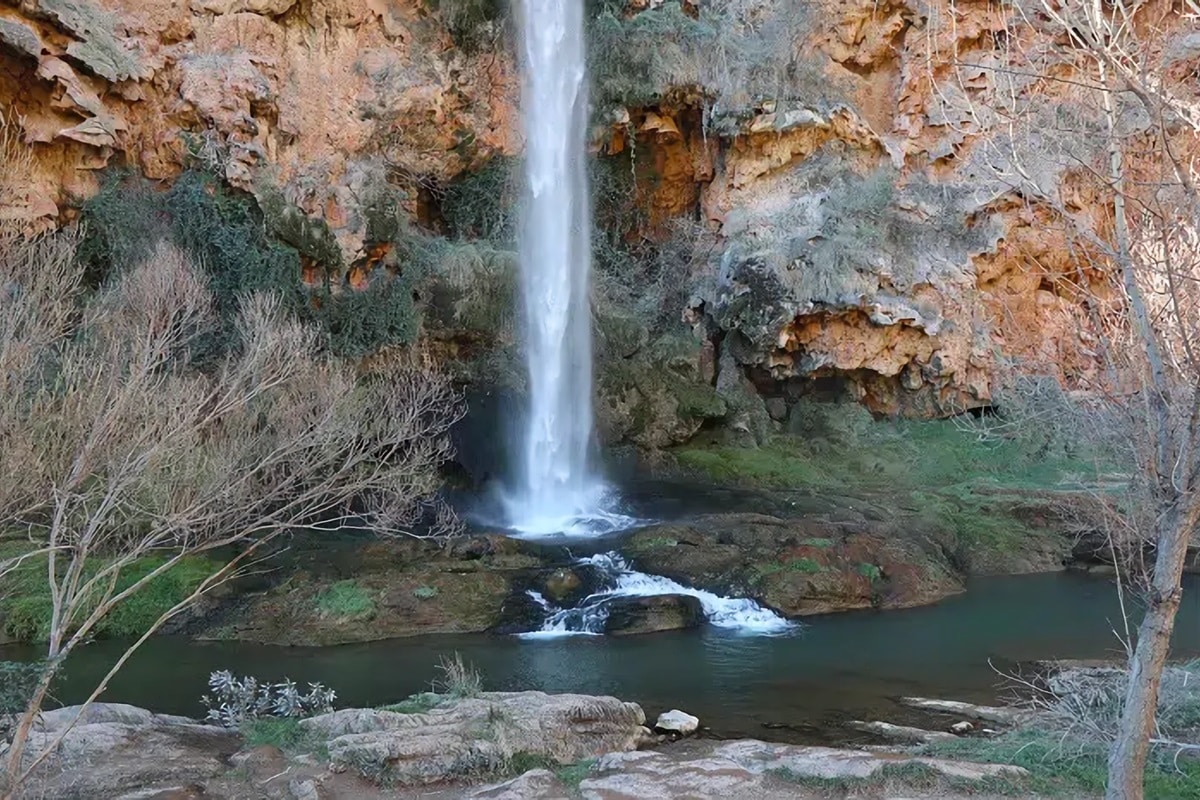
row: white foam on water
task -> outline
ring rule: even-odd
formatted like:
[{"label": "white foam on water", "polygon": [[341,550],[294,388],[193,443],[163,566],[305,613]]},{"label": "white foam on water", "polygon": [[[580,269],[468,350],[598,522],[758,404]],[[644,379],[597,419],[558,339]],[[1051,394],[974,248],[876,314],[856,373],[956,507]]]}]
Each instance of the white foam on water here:
[{"label": "white foam on water", "polygon": [[548,613],[540,630],[520,635],[524,638],[554,638],[562,636],[602,634],[609,613],[608,602],[616,597],[641,597],[671,595],[684,595],[694,597],[699,601],[707,622],[715,627],[756,635],[781,635],[797,630],[797,625],[748,598],[727,598],[705,590],[685,586],[666,577],[646,574],[631,569],[625,559],[614,551],[581,559],[578,563],[594,566],[614,580],[614,587],[590,595],[574,608],[557,608],[539,593],[531,590],[527,593]]}]

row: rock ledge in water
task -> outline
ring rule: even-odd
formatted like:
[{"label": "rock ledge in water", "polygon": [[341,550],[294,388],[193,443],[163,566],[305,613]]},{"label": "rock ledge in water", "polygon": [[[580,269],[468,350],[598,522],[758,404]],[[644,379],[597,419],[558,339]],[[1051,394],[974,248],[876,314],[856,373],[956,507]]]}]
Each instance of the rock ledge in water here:
[{"label": "rock ledge in water", "polygon": [[673,733],[685,736],[693,733],[699,728],[699,718],[677,709],[673,709],[659,715],[655,725],[655,730],[668,733]]},{"label": "rock ledge in water", "polygon": [[663,595],[615,597],[608,602],[609,614],[605,624],[605,632],[612,635],[632,635],[698,627],[704,620],[703,610],[699,600],[691,595],[667,594]]}]

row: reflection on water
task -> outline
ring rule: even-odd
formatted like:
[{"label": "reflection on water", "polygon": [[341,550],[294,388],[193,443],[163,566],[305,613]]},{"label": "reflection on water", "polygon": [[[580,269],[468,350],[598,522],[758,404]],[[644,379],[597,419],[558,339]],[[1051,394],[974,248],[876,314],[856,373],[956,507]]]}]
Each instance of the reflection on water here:
[{"label": "reflection on water", "polygon": [[[676,706],[699,716],[716,734],[807,741],[844,739],[829,733],[841,719],[885,716],[899,722],[919,720],[894,704],[894,698],[908,694],[937,695],[987,703],[997,698],[1000,671],[1017,662],[1054,658],[1097,658],[1119,654],[1119,608],[1110,582],[1067,574],[978,579],[968,593],[932,607],[902,611],[851,613],[809,619],[797,635],[778,638],[748,637],[717,629],[628,637],[579,637],[531,641],[499,636],[431,636],[328,648],[283,648],[162,638],[151,640],[117,677],[103,699],[138,704],[167,712],[197,714],[209,671],[222,668],[272,679],[288,676],[299,681],[320,681],[339,691],[339,705],[378,705],[430,687],[439,657],[456,651],[482,671],[486,689],[611,694],[642,703],[649,715]],[[57,693],[62,702],[76,702],[120,653],[119,644],[102,641],[82,651],[68,663],[67,680]],[[1188,580],[1177,626],[1174,656],[1200,656],[1200,581]],[[9,647],[0,657],[28,654]]]}]

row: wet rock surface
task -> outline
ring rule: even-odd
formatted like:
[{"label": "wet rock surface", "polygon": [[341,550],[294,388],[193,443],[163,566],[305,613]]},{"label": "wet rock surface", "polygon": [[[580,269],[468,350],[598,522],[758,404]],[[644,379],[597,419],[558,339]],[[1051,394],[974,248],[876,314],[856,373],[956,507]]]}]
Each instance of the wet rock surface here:
[{"label": "wet rock surface", "polygon": [[616,597],[608,602],[609,613],[605,625],[605,632],[612,635],[635,635],[698,627],[705,620],[700,600],[688,595],[669,594],[664,595],[637,597]]}]

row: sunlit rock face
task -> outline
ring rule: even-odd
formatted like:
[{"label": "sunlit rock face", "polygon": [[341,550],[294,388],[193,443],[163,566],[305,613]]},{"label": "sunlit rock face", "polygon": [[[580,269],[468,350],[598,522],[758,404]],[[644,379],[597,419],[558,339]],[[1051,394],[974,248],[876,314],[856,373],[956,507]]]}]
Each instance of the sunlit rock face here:
[{"label": "sunlit rock face", "polygon": [[444,23],[419,0],[196,0],[31,0],[0,10],[0,105],[16,112],[23,140],[36,148],[36,176],[9,212],[43,229],[64,218],[72,205],[96,191],[96,171],[107,165],[128,164],[153,179],[170,179],[190,163],[214,169],[235,187],[260,194],[267,188],[280,191],[288,204],[329,224],[346,264],[369,254],[370,215],[387,202],[395,202],[417,217],[423,188],[445,181],[499,153],[512,154],[520,148],[517,75],[510,51],[468,53],[456,47]]},{"label": "sunlit rock face", "polygon": [[[678,281],[669,330],[651,329],[599,363],[622,361],[621,374],[653,368],[653,342],[694,334],[702,361],[679,372],[716,387],[713,365],[730,364],[768,398],[789,398],[830,382],[879,413],[935,416],[992,403],[1002,364],[1051,373],[1071,388],[1092,388],[1101,377],[1097,325],[1121,317],[1109,276],[1074,259],[1082,244],[1067,237],[1052,205],[1104,232],[1105,201],[1085,172],[1103,158],[1103,119],[1045,21],[1033,13],[1019,26],[1004,16],[1009,5],[984,2],[833,0],[800,5],[759,0],[634,0],[590,4],[593,151],[600,160],[629,159],[640,222],[632,240],[690,244]],[[0,5],[0,105],[19,116],[20,137],[35,148],[35,174],[1,209],[36,231],[70,219],[79,202],[96,191],[98,169],[120,164],[167,182],[188,164],[204,164],[270,206],[281,205],[327,227],[333,247],[309,248],[307,267],[339,270],[353,289],[387,249],[380,228],[398,213],[420,228],[439,229],[448,210],[444,188],[500,156],[519,156],[523,148],[515,42],[501,11],[463,32],[450,10],[473,4],[408,0],[28,0]],[[721,409],[716,401],[699,406],[677,391],[659,401],[647,382],[613,378],[599,387],[617,405],[596,407],[603,429],[647,446],[676,442]],[[1165,74],[1184,104],[1198,104],[1195,75],[1200,49],[1186,19],[1158,0],[1167,31],[1150,55],[1170,62]],[[428,340],[436,358],[512,337],[454,319]],[[667,409],[667,424],[633,422],[627,409],[639,404]],[[1200,146],[1181,130],[1176,152],[1186,161]],[[1121,108],[1121,123],[1134,131],[1147,124],[1132,108]],[[511,268],[479,270],[489,281],[511,280]],[[493,265],[508,246],[481,251]]]}]

